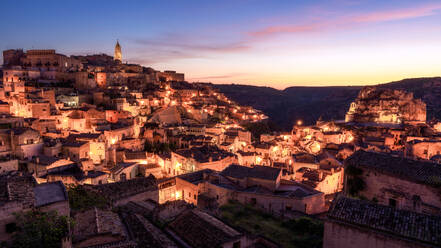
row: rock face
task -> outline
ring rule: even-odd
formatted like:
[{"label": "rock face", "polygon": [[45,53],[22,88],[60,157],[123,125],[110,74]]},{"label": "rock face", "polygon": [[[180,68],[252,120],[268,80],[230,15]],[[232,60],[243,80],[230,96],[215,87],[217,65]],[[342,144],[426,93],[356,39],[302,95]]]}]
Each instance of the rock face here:
[{"label": "rock face", "polygon": [[369,123],[367,122],[398,124],[404,123],[409,124],[422,123],[426,121],[426,104],[419,99],[414,99],[413,94],[400,90],[385,89],[374,87],[364,87],[359,93],[355,101],[351,103],[349,110],[347,113],[345,118],[346,122]]}]

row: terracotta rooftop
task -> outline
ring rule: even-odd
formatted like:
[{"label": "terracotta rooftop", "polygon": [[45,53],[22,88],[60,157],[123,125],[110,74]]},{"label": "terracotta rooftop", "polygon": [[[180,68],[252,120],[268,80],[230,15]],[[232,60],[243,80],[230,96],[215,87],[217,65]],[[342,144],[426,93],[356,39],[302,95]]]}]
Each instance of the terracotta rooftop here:
[{"label": "terracotta rooftop", "polygon": [[437,247],[441,246],[441,217],[422,214],[410,211],[400,210],[387,206],[375,204],[370,202],[343,197],[338,197],[333,203],[328,213],[328,219],[331,221],[336,221],[341,223],[350,224],[366,228],[388,234],[433,245]]},{"label": "terracotta rooftop", "polygon": [[415,182],[434,186],[438,185],[441,180],[441,167],[439,164],[427,161],[422,161],[405,158],[398,156],[393,156],[388,154],[359,150],[350,156],[345,162],[345,166],[351,166],[367,168],[396,177]]}]

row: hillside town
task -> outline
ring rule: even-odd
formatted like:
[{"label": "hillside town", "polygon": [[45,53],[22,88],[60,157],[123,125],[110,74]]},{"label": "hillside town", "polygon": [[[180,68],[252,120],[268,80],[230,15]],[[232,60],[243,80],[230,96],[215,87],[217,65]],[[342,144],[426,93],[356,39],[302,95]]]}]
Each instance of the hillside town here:
[{"label": "hillside town", "polygon": [[[7,247],[13,245],[23,219],[19,213],[55,213],[66,218],[70,226],[59,241],[62,247],[221,247],[228,248],[263,247],[441,247],[441,121],[426,121],[426,104],[409,92],[365,86],[350,106],[339,106],[348,110],[344,120],[329,121],[320,119],[313,125],[305,125],[299,119],[288,132],[274,132],[258,135],[250,128],[269,121],[265,113],[252,107],[240,105],[206,83],[186,82],[184,73],[173,71],[158,71],[152,68],[123,62],[122,46],[117,41],[113,57],[105,54],[81,56],[67,56],[52,50],[26,50],[16,49],[4,51],[0,93],[0,242]],[[322,230],[295,234],[297,241],[284,240],[257,221],[257,217],[303,227],[317,225]],[[243,209],[233,214],[234,208]],[[244,216],[248,221],[237,221]]]}]

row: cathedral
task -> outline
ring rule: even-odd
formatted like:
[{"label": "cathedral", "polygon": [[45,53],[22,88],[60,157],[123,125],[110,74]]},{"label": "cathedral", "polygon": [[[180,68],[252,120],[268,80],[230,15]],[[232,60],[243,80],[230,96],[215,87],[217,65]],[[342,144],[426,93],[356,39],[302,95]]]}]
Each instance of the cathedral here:
[{"label": "cathedral", "polygon": [[121,47],[118,40],[117,41],[117,42],[115,46],[114,56],[114,60],[121,62],[122,62],[122,56]]}]

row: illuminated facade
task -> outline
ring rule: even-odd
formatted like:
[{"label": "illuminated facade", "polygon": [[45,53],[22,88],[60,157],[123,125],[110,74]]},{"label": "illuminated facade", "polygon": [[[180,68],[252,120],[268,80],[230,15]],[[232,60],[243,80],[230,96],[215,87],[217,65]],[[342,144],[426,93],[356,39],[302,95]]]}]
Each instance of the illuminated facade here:
[{"label": "illuminated facade", "polygon": [[119,43],[119,42],[118,40],[115,46],[114,56],[114,60],[121,62],[122,62],[122,54],[121,47]]}]

